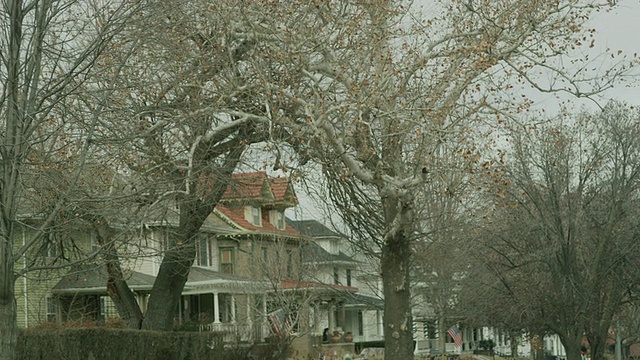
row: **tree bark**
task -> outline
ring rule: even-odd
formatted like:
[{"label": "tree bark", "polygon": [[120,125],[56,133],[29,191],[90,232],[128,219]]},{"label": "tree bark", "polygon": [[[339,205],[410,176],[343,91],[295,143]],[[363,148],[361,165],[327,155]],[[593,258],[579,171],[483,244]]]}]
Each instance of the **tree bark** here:
[{"label": "tree bark", "polygon": [[179,303],[182,291],[187,280],[190,269],[195,259],[196,253],[196,244],[195,239],[201,226],[206,218],[213,210],[217,202],[206,205],[196,199],[191,199],[180,202],[180,223],[178,229],[178,238],[170,241],[172,245],[170,249],[165,252],[159,271],[153,286],[145,318],[142,323],[142,329],[149,330],[160,330],[167,331],[172,330],[174,323],[174,315]]},{"label": "tree bark", "polygon": [[[14,282],[12,281],[8,284],[4,283],[5,278],[7,277],[3,276],[3,286],[2,297],[0,297],[0,360],[14,360],[16,356],[17,330],[17,308],[13,290],[14,286]],[[11,270],[8,276],[13,277],[13,273]],[[4,265],[3,274],[7,269]]]},{"label": "tree bark", "polygon": [[581,356],[580,351],[581,353],[582,332],[576,330],[576,332],[573,336],[569,337],[563,337],[560,333],[560,338],[561,342],[564,347],[566,352],[567,360],[581,360]]},{"label": "tree bark", "polygon": [[105,263],[107,274],[107,291],[115,306],[120,316],[124,321],[128,328],[135,329],[140,329],[143,317],[143,315],[134,293],[129,287],[124,278],[119,256],[114,245],[113,230],[106,225],[107,221],[101,218],[99,221],[100,225],[96,226],[98,242],[101,245],[102,257]]},{"label": "tree bark", "polygon": [[142,323],[142,329],[149,330],[162,330],[167,331],[172,330],[174,323],[173,316],[180,300],[181,292],[187,280],[189,271],[195,257],[195,244],[191,243],[181,249],[173,250],[166,253],[161,264],[157,277],[152,289],[152,295],[150,298],[147,313]]},{"label": "tree bark", "polygon": [[[110,296],[115,305],[119,315],[123,318],[128,328],[135,329],[140,329],[142,324],[143,316],[142,312],[133,292],[129,287],[125,280],[121,276],[122,274],[119,265],[107,264],[107,270],[109,274],[107,285],[107,289]],[[112,275],[114,273],[120,273],[120,277],[117,278]]]},{"label": "tree bark", "polygon": [[601,360],[605,358],[604,354],[605,350],[606,343],[602,337],[595,334],[593,335],[587,334],[587,338],[589,343],[589,349],[591,360]]},{"label": "tree bark", "polygon": [[410,250],[409,241],[401,232],[391,242],[386,244],[382,251],[382,261],[381,265],[385,303],[384,307],[385,341],[385,357],[392,359],[411,359],[413,355],[413,346],[411,300],[410,296],[409,281]]},{"label": "tree bark", "polygon": [[[411,246],[408,231],[410,226],[399,228],[387,235],[382,249],[381,264],[384,297],[385,357],[392,359],[413,359],[413,339],[412,328],[413,324],[411,308],[410,281]],[[401,204],[401,200],[396,198],[391,201],[385,201],[387,223],[391,224],[388,228],[393,229],[410,213],[410,204]]]}]

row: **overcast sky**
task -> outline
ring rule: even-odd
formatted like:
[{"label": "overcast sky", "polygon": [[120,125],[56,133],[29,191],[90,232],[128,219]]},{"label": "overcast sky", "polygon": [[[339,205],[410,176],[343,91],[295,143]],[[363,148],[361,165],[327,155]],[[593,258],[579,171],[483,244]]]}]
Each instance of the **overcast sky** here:
[{"label": "overcast sky", "polygon": [[[640,57],[640,0],[618,0],[617,4],[610,12],[603,12],[595,15],[592,20],[593,27],[597,30],[596,41],[596,49],[602,50],[609,48],[615,51],[621,50],[630,56],[637,52]],[[640,81],[632,79],[627,79],[626,83],[619,84],[614,88],[604,93],[600,98],[614,98],[628,102],[632,104],[640,105]],[[635,72],[640,74],[640,71]]]}]

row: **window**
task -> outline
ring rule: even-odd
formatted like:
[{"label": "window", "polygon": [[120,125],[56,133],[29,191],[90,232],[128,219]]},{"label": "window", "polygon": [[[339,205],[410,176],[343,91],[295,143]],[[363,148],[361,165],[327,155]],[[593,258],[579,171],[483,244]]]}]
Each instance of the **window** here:
[{"label": "window", "polygon": [[252,224],[257,226],[261,226],[261,208],[256,206],[252,206],[251,209],[251,218]]},{"label": "window", "polygon": [[168,250],[173,246],[171,243],[171,237],[170,230],[168,229],[161,229],[160,231],[160,235],[159,244],[160,248],[159,250],[163,252]]},{"label": "window", "polygon": [[293,254],[292,250],[288,249],[287,251],[286,249],[287,255],[287,276],[288,278],[292,278],[293,268]]},{"label": "window", "polygon": [[42,257],[50,258],[52,259],[57,258],[58,254],[58,246],[56,237],[54,232],[50,232],[45,235],[45,240],[43,245],[41,249],[40,248],[40,253]]},{"label": "window", "polygon": [[115,305],[109,296],[99,296],[100,315],[100,319],[103,320],[108,320],[106,319],[117,317],[118,313]]},{"label": "window", "polygon": [[233,248],[220,248],[220,272],[224,273],[233,274],[234,272],[234,253]]},{"label": "window", "polygon": [[339,249],[338,242],[337,240],[331,240],[330,243],[330,253],[333,254],[337,254],[339,253]]},{"label": "window", "polygon": [[337,268],[334,268],[333,270],[334,284],[336,284],[336,285],[340,284],[339,279],[339,273]]},{"label": "window", "polygon": [[278,210],[277,212],[276,210],[276,227],[279,229],[283,230],[286,228],[285,221],[285,217],[283,212]]},{"label": "window", "polygon": [[47,321],[50,322],[56,322],[58,319],[58,299],[54,297],[50,296],[46,296],[46,311]]},{"label": "window", "polygon": [[348,286],[352,286],[352,282],[351,271],[352,270],[348,269],[346,271],[346,285]]},{"label": "window", "polygon": [[358,314],[358,334],[359,336],[363,336],[364,334],[364,326],[363,311],[361,310],[359,310],[357,316]]},{"label": "window", "polygon": [[212,257],[211,244],[207,236],[203,234],[199,234],[197,244],[197,253],[196,262],[198,266],[208,267],[213,265]]}]

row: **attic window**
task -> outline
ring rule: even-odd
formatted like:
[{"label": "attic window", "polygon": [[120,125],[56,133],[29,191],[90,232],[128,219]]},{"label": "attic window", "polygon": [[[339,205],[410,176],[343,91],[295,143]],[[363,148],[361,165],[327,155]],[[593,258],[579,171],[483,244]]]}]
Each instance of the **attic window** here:
[{"label": "attic window", "polygon": [[251,209],[251,220],[252,224],[257,226],[261,226],[261,217],[262,219],[261,212],[261,208],[256,206],[252,206]]},{"label": "attic window", "polygon": [[281,230],[284,230],[285,228],[285,220],[284,213],[281,211],[277,211],[276,214],[276,227]]}]

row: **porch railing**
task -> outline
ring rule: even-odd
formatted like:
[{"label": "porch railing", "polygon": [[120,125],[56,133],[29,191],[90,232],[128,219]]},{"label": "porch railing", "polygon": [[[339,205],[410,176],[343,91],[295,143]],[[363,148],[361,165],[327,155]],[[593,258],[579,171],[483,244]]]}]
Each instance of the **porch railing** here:
[{"label": "porch railing", "polygon": [[216,332],[223,333],[223,341],[228,342],[241,341],[245,342],[252,341],[263,341],[269,334],[269,327],[264,324],[249,324],[227,323],[211,323],[207,324],[199,325],[199,332]]}]

